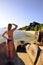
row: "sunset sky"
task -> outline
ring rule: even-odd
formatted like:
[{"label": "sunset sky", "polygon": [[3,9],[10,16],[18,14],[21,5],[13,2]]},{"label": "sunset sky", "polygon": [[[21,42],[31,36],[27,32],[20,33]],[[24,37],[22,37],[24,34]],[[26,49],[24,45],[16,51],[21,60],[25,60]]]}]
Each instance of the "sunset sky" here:
[{"label": "sunset sky", "polygon": [[18,27],[22,27],[23,26],[31,24],[29,23],[35,21],[41,23],[43,23],[43,0],[0,0],[0,28],[5,27],[7,27],[8,23],[14,23],[18,25]]}]

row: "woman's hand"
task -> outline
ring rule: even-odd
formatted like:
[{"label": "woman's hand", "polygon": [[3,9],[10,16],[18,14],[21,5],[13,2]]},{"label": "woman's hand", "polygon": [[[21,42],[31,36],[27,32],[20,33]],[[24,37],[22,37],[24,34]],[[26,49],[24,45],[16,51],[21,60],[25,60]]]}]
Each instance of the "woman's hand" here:
[{"label": "woman's hand", "polygon": [[18,25],[14,24],[11,24],[15,26],[12,30],[13,31],[15,31],[17,29]]},{"label": "woman's hand", "polygon": [[19,26],[15,24],[11,24],[13,25],[17,27]]},{"label": "woman's hand", "polygon": [[9,39],[4,35],[8,32],[6,31],[2,34],[2,38],[3,36],[5,39]]}]

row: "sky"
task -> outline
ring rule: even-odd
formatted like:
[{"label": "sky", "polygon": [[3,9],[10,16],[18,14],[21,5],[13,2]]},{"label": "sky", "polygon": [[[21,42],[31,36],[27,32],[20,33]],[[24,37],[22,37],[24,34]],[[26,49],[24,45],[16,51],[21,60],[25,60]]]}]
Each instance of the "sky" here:
[{"label": "sky", "polygon": [[18,28],[22,27],[26,25],[28,25],[34,21],[38,22],[39,23],[43,23],[43,0],[0,0],[0,28],[5,27],[7,27],[8,23],[12,23],[11,24],[13,23],[18,25]]}]

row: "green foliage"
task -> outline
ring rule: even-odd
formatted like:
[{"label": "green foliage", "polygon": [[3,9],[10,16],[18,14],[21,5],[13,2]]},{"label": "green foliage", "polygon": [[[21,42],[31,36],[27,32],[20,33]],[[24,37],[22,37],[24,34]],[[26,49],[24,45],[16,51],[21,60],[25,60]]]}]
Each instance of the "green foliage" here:
[{"label": "green foliage", "polygon": [[22,30],[26,30],[28,26],[26,26],[22,28]]},{"label": "green foliage", "polygon": [[32,25],[34,26],[29,25],[29,26],[22,27],[22,30],[30,30],[35,31],[43,29],[43,24],[38,24],[40,25],[34,25],[36,26]]},{"label": "green foliage", "polygon": [[34,29],[34,27],[32,27],[29,29],[33,31]]}]

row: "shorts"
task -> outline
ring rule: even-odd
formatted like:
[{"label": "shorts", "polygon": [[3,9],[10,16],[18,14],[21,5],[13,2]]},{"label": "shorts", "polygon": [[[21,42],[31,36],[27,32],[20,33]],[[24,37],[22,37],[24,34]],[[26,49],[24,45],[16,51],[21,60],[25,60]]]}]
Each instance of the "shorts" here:
[{"label": "shorts", "polygon": [[8,43],[12,41],[11,39],[7,39],[7,41]]}]

